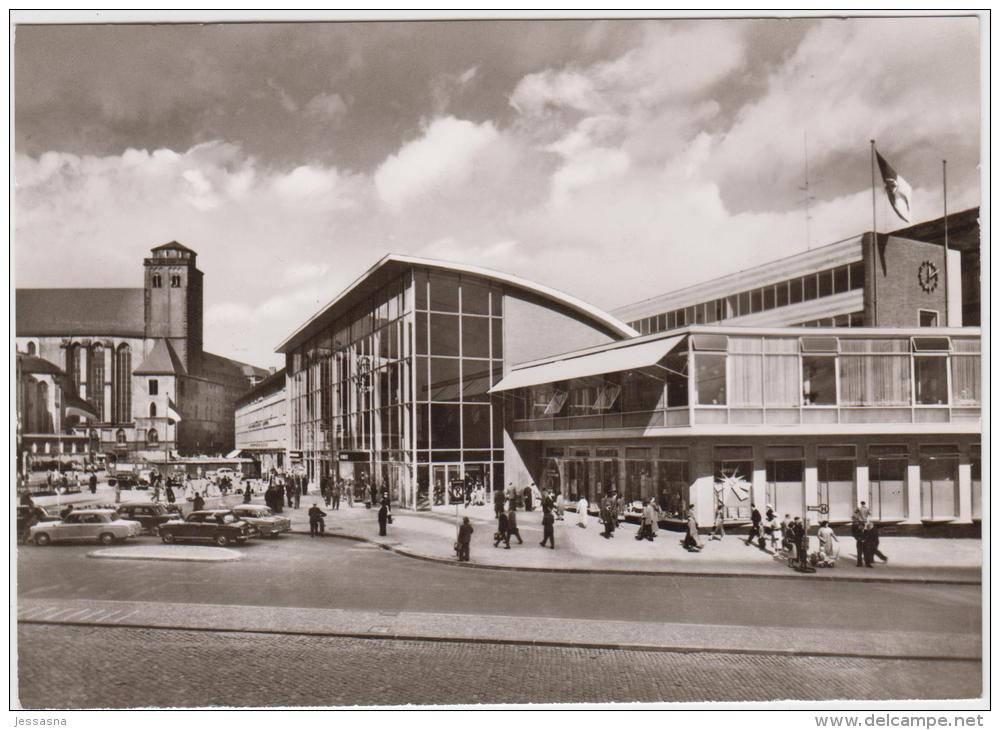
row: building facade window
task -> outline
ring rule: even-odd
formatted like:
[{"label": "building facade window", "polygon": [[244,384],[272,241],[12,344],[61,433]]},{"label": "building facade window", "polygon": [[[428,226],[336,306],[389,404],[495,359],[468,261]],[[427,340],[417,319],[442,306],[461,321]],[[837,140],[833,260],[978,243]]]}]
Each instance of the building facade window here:
[{"label": "building facade window", "polygon": [[934,310],[919,310],[919,327],[935,327],[939,326],[939,313]]},{"label": "building facade window", "polygon": [[916,403],[922,405],[948,405],[948,360],[947,356],[941,355],[939,356],[914,356],[914,363],[915,399]]},{"label": "building facade window", "polygon": [[869,481],[870,485],[869,496],[869,507],[872,515],[879,521],[887,521],[902,520],[906,518],[906,482],[909,456],[906,446],[893,446],[871,445],[868,450]]},{"label": "building facade window", "polygon": [[771,447],[767,450],[766,469],[766,493],[767,503],[774,507],[776,515],[802,515],[804,511],[804,467],[803,451],[801,447]]},{"label": "building facade window", "polygon": [[88,399],[95,408],[98,415],[98,420],[102,422],[105,418],[105,358],[104,347],[100,344],[95,344],[91,347],[88,359],[89,374],[87,379],[88,385]]},{"label": "building facade window", "polygon": [[115,352],[114,384],[113,400],[114,400],[113,416],[115,423],[126,423],[132,421],[131,408],[131,379],[132,375],[131,360],[131,347],[126,343],[122,343]]},{"label": "building facade window", "polygon": [[840,392],[841,406],[908,406],[910,402],[910,343],[903,339],[842,339],[840,343]]},{"label": "building facade window", "polygon": [[730,446],[720,446],[714,448],[714,498],[717,504],[721,503],[724,507],[726,519],[746,520],[751,517],[752,487],[754,464],[752,447]]},{"label": "building facade window", "polygon": [[857,464],[854,446],[821,446],[817,446],[817,474],[819,494],[819,502],[829,507],[828,519],[835,522],[845,522],[851,519],[856,501],[855,495]]},{"label": "building facade window", "polygon": [[152,428],[147,431],[146,438],[147,445],[152,446],[159,444],[157,429]]},{"label": "building facade window", "polygon": [[170,274],[170,284],[171,288],[181,288],[182,282],[181,275],[177,274]]},{"label": "building facade window", "polygon": [[151,284],[152,288],[162,288],[162,276],[158,273],[154,273],[151,277]]},{"label": "building facade window", "polygon": [[127,444],[127,438],[126,433],[124,429],[117,429],[115,440],[118,445],[123,446]]},{"label": "building facade window", "polygon": [[977,339],[965,339],[953,338],[951,342],[952,346],[951,361],[951,372],[952,406],[981,406],[981,342]]},{"label": "building facade window", "polygon": [[921,516],[923,520],[952,520],[958,515],[958,478],[959,454],[957,446],[920,446]]},{"label": "building facade window", "polygon": [[149,403],[149,418],[157,418],[157,408],[155,403]]},{"label": "building facade window", "polygon": [[981,445],[975,444],[970,449],[970,470],[972,509],[972,519],[977,520],[982,520],[982,492],[981,469]]},{"label": "building facade window", "polygon": [[153,396],[158,395],[158,379],[150,379],[148,382],[148,393]]}]

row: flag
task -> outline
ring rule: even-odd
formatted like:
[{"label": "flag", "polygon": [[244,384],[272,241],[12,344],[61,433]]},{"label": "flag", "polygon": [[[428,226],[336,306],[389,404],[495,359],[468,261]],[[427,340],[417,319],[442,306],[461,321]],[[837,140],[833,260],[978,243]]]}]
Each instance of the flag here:
[{"label": "flag", "polygon": [[906,222],[910,222],[912,193],[911,187],[876,150],[876,157],[887,195],[890,202],[897,215]]},{"label": "flag", "polygon": [[167,414],[167,418],[176,423],[183,421],[180,415],[177,411],[176,407],[172,399],[168,395]]}]

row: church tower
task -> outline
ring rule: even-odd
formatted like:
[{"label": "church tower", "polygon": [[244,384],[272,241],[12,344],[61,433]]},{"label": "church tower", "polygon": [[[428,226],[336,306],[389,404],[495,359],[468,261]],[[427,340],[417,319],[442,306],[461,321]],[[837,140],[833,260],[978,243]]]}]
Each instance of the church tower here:
[{"label": "church tower", "polygon": [[187,373],[194,374],[200,369],[203,341],[203,274],[196,266],[196,252],[176,242],[172,242],[151,249],[151,257],[144,259],[144,293],[146,338],[166,338],[179,357]]}]

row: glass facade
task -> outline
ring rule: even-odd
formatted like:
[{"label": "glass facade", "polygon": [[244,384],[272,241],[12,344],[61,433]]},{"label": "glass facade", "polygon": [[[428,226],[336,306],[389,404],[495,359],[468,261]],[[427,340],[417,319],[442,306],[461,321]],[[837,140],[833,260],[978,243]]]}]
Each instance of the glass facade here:
[{"label": "glass facade", "polygon": [[482,279],[429,271],[417,267],[382,286],[329,327],[287,355],[292,450],[301,450],[310,482],[319,486],[329,479],[341,479],[360,501],[387,490],[394,503],[421,508],[444,503],[448,481],[461,477],[490,489],[503,485],[502,401],[491,397],[487,391],[502,375],[503,288]]}]

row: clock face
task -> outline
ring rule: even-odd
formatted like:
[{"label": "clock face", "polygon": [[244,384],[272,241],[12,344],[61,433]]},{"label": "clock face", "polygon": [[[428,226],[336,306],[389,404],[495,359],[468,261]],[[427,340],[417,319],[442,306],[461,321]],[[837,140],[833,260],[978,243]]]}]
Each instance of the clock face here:
[{"label": "clock face", "polygon": [[924,261],[920,266],[918,270],[918,281],[923,291],[930,293],[936,290],[939,280],[939,273],[937,265],[929,261]]}]

